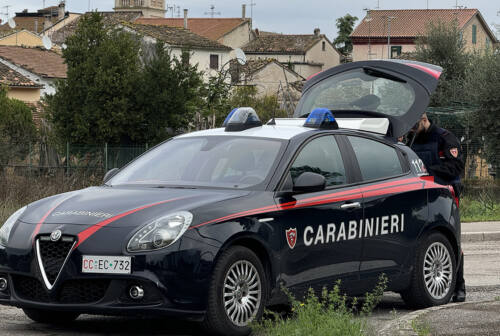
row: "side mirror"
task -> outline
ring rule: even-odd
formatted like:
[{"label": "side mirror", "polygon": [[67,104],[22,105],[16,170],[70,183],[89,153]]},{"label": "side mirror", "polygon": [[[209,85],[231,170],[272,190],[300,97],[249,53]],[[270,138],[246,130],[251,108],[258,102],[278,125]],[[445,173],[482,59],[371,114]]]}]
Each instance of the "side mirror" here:
[{"label": "side mirror", "polygon": [[114,176],[116,175],[116,173],[120,170],[117,168],[112,168],[114,169],[109,170],[105,175],[103,179],[103,183],[105,183]]},{"label": "side mirror", "polygon": [[319,174],[310,172],[304,172],[297,178],[294,184],[293,189],[293,193],[301,193],[316,192],[324,190],[326,186],[326,181],[325,177]]}]

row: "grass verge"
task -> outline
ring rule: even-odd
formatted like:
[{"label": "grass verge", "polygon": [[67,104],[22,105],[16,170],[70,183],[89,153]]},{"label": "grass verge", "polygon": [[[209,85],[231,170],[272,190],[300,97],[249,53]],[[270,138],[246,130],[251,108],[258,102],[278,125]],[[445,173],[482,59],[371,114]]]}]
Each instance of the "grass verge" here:
[{"label": "grass verge", "polygon": [[361,305],[356,298],[349,300],[340,291],[340,282],[336,283],[332,290],[323,289],[320,296],[316,295],[314,291],[310,289],[304,300],[300,302],[287,292],[292,305],[292,314],[284,317],[275,312],[266,312],[267,317],[258,323],[253,324],[254,335],[261,336],[288,336],[297,335],[320,336],[362,336],[367,335],[367,323],[366,319],[371,313],[380,300],[387,285],[387,277],[383,275],[379,278],[379,283],[373,291],[366,294]]},{"label": "grass verge", "polygon": [[461,218],[462,222],[469,222],[492,221],[500,221],[500,202],[496,200],[486,200],[478,198],[473,198],[469,196],[461,199],[460,204],[460,208]]}]

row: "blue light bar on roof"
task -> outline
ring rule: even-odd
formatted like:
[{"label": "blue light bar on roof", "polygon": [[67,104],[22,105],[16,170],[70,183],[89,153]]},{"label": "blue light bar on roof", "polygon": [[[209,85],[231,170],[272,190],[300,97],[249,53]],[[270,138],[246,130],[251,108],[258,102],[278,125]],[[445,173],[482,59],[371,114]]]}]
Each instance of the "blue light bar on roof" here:
[{"label": "blue light bar on roof", "polygon": [[338,125],[332,113],[329,109],[325,108],[317,108],[310,113],[305,123],[304,122],[304,127],[323,129],[338,129]]},{"label": "blue light bar on roof", "polygon": [[226,118],[222,126],[225,127],[225,131],[230,132],[240,131],[251,128],[261,126],[263,125],[254,109],[249,107],[234,108]]}]

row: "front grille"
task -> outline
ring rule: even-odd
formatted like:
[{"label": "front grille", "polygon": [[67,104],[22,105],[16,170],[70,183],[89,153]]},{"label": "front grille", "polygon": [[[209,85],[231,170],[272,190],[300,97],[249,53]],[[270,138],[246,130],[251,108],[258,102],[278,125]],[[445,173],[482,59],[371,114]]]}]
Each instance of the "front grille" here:
[{"label": "front grille", "polygon": [[50,301],[49,295],[39,280],[34,278],[21,276],[13,276],[15,291],[20,298],[26,300],[46,303]]},{"label": "front grille", "polygon": [[60,292],[59,297],[59,302],[65,304],[80,304],[97,302],[103,298],[109,286],[110,280],[96,279],[94,280],[71,280],[64,283]]},{"label": "front grille", "polygon": [[71,237],[64,237],[58,241],[55,242],[50,240],[50,237],[42,236],[38,241],[39,246],[39,250],[42,266],[49,283],[53,285],[56,280],[58,275],[61,270],[68,255],[70,253],[74,243],[74,239]]},{"label": "front grille", "polygon": [[73,304],[84,304],[93,303],[101,300],[104,296],[110,284],[110,280],[104,279],[91,279],[69,280],[63,283],[60,290],[51,297],[40,281],[36,278],[21,276],[16,276],[13,278],[15,291],[20,298],[29,301],[48,303]]}]

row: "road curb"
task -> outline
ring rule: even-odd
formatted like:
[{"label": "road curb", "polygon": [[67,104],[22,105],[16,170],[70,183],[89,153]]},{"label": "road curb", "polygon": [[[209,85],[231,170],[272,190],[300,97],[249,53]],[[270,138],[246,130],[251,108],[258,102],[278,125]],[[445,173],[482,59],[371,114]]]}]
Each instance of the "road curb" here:
[{"label": "road curb", "polygon": [[496,231],[496,232],[462,232],[461,238],[462,242],[470,242],[491,241],[500,241],[500,231]]},{"label": "road curb", "polygon": [[378,332],[378,336],[392,336],[396,335],[401,336],[418,336],[418,333],[413,329],[412,325],[412,321],[413,321],[421,316],[431,312],[452,308],[459,306],[463,306],[468,305],[494,302],[494,300],[483,300],[485,301],[480,301],[457,303],[452,303],[444,305],[432,307],[415,311],[404,315],[389,322],[384,325]]}]

